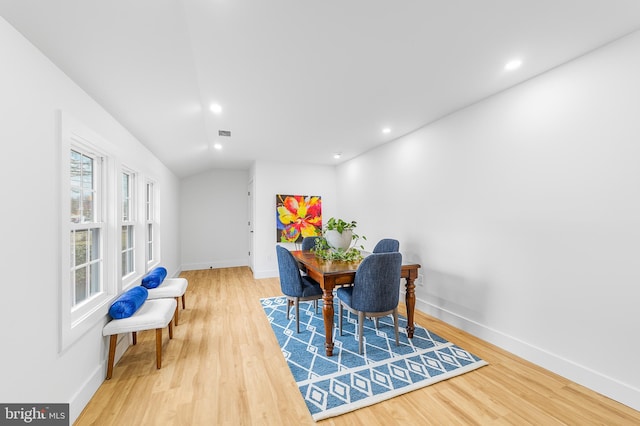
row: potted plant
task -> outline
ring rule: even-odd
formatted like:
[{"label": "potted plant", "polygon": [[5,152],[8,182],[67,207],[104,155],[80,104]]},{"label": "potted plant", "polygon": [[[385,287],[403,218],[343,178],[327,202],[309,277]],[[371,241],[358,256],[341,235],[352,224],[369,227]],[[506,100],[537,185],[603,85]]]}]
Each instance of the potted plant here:
[{"label": "potted plant", "polygon": [[327,260],[355,261],[363,258],[359,250],[365,250],[362,245],[356,247],[357,242],[361,238],[366,241],[366,237],[357,235],[354,231],[357,225],[356,221],[348,222],[342,219],[331,217],[328,221],[324,228],[322,237],[316,240],[314,251],[317,257]]},{"label": "potted plant", "polygon": [[331,217],[327,223],[324,230],[324,236],[330,246],[336,249],[341,249],[346,250],[350,247],[353,240],[359,238],[353,232],[357,225],[356,221],[347,222],[341,219],[336,219]]}]

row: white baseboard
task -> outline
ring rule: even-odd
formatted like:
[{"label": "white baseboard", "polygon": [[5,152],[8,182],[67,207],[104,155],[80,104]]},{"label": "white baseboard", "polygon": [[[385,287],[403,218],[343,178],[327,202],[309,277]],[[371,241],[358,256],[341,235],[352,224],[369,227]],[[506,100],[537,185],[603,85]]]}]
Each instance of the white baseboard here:
[{"label": "white baseboard", "polygon": [[259,270],[254,270],[254,278],[257,279],[270,278],[279,277],[279,272],[276,268],[272,270],[265,270],[257,271]]},{"label": "white baseboard", "polygon": [[105,378],[105,369],[103,364],[100,364],[83,384],[80,389],[71,399],[69,403],[69,424],[73,424],[77,419],[103,382]]},{"label": "white baseboard", "polygon": [[204,262],[184,264],[181,267],[181,271],[194,270],[212,269],[233,267],[247,266],[248,264],[247,259],[226,259],[228,260],[216,261]]},{"label": "white baseboard", "polygon": [[[94,370],[86,382],[85,381],[78,392],[71,398],[70,405],[70,424],[73,424],[94,395],[105,380],[107,368],[108,356],[109,337],[106,337],[105,354],[103,360]],[[127,333],[118,336],[114,361],[114,368],[124,353],[132,343],[131,333]]]},{"label": "white baseboard", "polygon": [[539,366],[623,404],[640,411],[640,390],[593,370],[499,331],[478,323],[429,303],[420,299],[416,299],[416,309],[426,313],[486,341]]}]

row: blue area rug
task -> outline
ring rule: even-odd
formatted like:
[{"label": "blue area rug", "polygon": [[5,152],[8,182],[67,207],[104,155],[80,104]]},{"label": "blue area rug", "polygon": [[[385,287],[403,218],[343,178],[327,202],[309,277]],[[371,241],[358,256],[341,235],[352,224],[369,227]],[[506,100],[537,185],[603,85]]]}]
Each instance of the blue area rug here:
[{"label": "blue area rug", "polygon": [[286,319],[287,300],[283,297],[261,299],[262,305],[286,360],[308,408],[315,421],[335,416],[383,401],[401,394],[433,384],[487,365],[485,361],[416,324],[413,339],[408,339],[406,333],[406,318],[399,316],[400,336],[400,346],[396,346],[392,316],[379,318],[379,327],[376,331],[374,320],[365,319],[363,356],[358,354],[357,317],[344,310],[343,327],[343,336],[339,336],[337,301],[335,306],[334,329],[334,349],[332,357],[326,357],[324,325],[320,300],[317,315],[314,310],[312,302],[300,302],[300,334],[296,333],[295,310],[291,308],[290,320]]}]

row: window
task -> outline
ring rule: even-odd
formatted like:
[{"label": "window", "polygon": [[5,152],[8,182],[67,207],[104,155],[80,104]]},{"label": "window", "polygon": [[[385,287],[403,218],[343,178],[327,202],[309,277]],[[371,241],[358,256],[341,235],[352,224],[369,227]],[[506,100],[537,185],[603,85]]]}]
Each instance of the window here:
[{"label": "window", "polygon": [[100,178],[101,174],[101,158],[72,148],[70,152],[70,198],[71,202],[70,227],[70,277],[72,296],[72,306],[76,306],[98,294],[103,290],[103,270],[104,266],[103,247],[104,223],[101,216],[101,202],[102,194]]},{"label": "window", "polygon": [[116,205],[116,193],[114,160],[109,153],[113,151],[109,143],[69,115],[59,112],[60,126],[60,242],[61,264],[59,281],[60,342],[59,350],[64,351],[86,332],[94,328],[107,314],[109,304],[118,291],[116,246],[118,234],[115,226],[118,216],[112,207]]},{"label": "window", "polygon": [[61,263],[59,281],[60,343],[59,350],[64,351],[83,335],[105,320],[110,304],[119,292],[133,285],[140,277],[141,269],[152,267],[160,261],[157,183],[148,178],[140,179],[137,173],[121,165],[121,160],[112,154],[120,151],[68,114],[60,112],[60,154],[58,158],[60,162],[60,231]]},{"label": "window", "polygon": [[145,201],[146,209],[145,217],[146,227],[146,241],[147,265],[153,263],[156,257],[155,249],[154,245],[155,241],[155,204],[154,182],[147,182],[146,187],[146,203]]},{"label": "window", "polygon": [[134,197],[135,191],[135,174],[131,172],[125,171],[121,173],[121,220],[122,224],[121,231],[121,276],[124,277],[135,272],[135,201]]}]

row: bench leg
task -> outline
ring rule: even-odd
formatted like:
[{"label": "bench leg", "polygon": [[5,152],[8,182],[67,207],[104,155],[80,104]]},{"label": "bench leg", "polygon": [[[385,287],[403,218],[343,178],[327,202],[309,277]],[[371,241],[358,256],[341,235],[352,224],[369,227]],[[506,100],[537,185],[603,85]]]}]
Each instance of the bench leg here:
[{"label": "bench leg", "polygon": [[[156,353],[157,365],[157,369],[161,369],[162,355],[162,328],[158,328],[156,331]],[[171,320],[168,324],[169,332],[169,338],[172,339],[173,337],[173,323]]]},{"label": "bench leg", "polygon": [[108,361],[108,367],[107,372],[106,379],[111,379],[113,370],[113,366],[114,362],[116,346],[117,342],[117,335],[111,335],[110,338],[109,352]]},{"label": "bench leg", "polygon": [[176,306],[174,314],[174,318],[175,326],[178,326],[179,307],[179,297],[176,297]]},{"label": "bench leg", "polygon": [[157,369],[161,369],[162,357],[162,328],[158,328],[157,330],[156,328],[156,351]]}]

